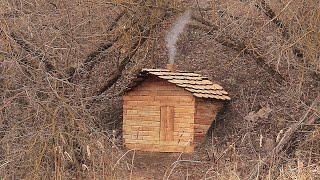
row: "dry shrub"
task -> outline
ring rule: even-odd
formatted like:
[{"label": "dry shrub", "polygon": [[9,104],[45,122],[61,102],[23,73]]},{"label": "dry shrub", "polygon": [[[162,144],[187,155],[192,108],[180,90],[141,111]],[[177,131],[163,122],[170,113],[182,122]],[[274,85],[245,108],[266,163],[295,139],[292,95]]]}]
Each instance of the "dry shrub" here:
[{"label": "dry shrub", "polygon": [[[95,125],[95,119],[85,107],[86,100],[82,97],[76,86],[64,80],[54,78],[44,71],[24,67],[13,60],[4,64],[4,83],[3,87],[5,90],[1,97],[3,100],[1,115],[2,124],[1,129],[1,176],[5,178],[21,177],[28,178],[57,178],[86,177],[110,175],[113,164],[116,162],[119,151],[112,140],[112,134],[108,132],[104,132]],[[23,71],[27,68],[27,72]]]},{"label": "dry shrub", "polygon": [[[215,126],[212,135],[216,141],[212,144],[208,143],[207,151],[221,158],[215,162],[209,162],[211,169],[207,169],[207,176],[219,179],[236,179],[247,175],[249,169],[262,162],[277,142],[277,136],[300,118],[320,91],[319,70],[319,10],[318,2],[313,0],[295,1],[266,1],[286,28],[280,28],[259,7],[260,1],[203,1],[199,2],[158,0],[154,1],[55,1],[39,0],[35,1],[5,0],[0,2],[0,140],[0,176],[6,178],[54,178],[58,179],[71,178],[125,178],[133,168],[125,153],[121,148],[121,94],[133,76],[142,67],[161,67],[168,61],[163,39],[164,35],[175,15],[184,10],[186,6],[193,6],[193,13],[201,16],[218,27],[202,24],[196,29],[190,29],[184,33],[178,43],[180,52],[176,61],[182,70],[198,71],[219,82],[229,91],[233,99]],[[317,177],[315,171],[320,165],[315,163],[319,156],[319,148],[315,145],[319,140],[318,131],[314,131],[320,122],[316,121],[308,127],[308,132],[302,131],[296,133],[286,149],[267,166],[268,171],[260,171],[260,177],[286,179],[302,177],[306,178]],[[249,113],[254,114],[267,107],[272,110],[268,116],[255,116],[254,122],[245,118]],[[299,159],[307,164],[302,167],[295,162],[297,146],[309,156]],[[279,83],[273,75],[266,71],[266,66],[272,69],[284,79]],[[264,59],[264,65],[254,60],[258,58]],[[319,110],[312,111],[319,116]],[[308,146],[312,142],[312,151]],[[309,132],[316,132],[312,136]],[[193,23],[199,25],[194,19]]]}]

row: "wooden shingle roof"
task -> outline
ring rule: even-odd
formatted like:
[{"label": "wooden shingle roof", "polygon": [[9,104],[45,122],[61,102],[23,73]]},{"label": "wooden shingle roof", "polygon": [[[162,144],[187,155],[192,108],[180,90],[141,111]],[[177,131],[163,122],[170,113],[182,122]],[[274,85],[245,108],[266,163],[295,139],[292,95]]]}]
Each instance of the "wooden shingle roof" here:
[{"label": "wooden shingle roof", "polygon": [[139,77],[144,77],[147,75],[153,75],[166,80],[169,82],[174,84],[192,93],[195,97],[204,98],[223,100],[230,100],[231,98],[229,97],[227,92],[219,85],[208,80],[208,78],[196,73],[186,72],[181,71],[173,72],[172,72],[167,69],[142,69],[142,70],[139,75]]}]

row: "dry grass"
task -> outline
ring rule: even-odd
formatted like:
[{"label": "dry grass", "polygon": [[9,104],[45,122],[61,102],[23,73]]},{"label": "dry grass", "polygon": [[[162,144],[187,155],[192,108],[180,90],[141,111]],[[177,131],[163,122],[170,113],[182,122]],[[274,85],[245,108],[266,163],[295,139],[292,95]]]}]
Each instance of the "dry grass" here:
[{"label": "dry grass", "polygon": [[[320,177],[319,116],[319,105],[312,108],[305,121],[278,155],[270,161],[264,161],[288,127],[300,119],[320,92],[320,47],[319,34],[320,16],[319,3],[313,0],[293,1],[281,1],[271,0],[265,1],[275,13],[277,20],[284,22],[281,28],[260,6],[262,1],[201,1],[197,2],[160,0],[154,1],[86,1],[2,0],[0,4],[0,176],[4,179],[22,178],[27,179],[60,179],[79,178],[102,179],[123,179],[134,176],[136,172],[141,176],[143,171],[139,164],[149,164],[137,156],[133,158],[134,151],[124,151],[121,146],[121,93],[135,73],[142,67],[162,67],[167,61],[164,39],[165,32],[178,14],[191,6],[194,16],[201,17],[204,21],[194,19],[187,32],[183,34],[179,42],[179,54],[176,61],[182,70],[198,71],[223,84],[232,96],[233,100],[214,126],[211,138],[203,145],[199,147],[199,151],[187,161],[196,161],[200,158],[201,163],[190,166],[179,164],[170,177],[184,177],[189,172],[191,178],[242,179],[248,176],[250,170],[259,166],[257,176],[263,179],[316,179]],[[154,173],[156,178],[162,177],[167,167],[159,168],[155,167],[149,171]],[[267,107],[271,109],[270,114],[248,117]],[[169,166],[177,160],[170,159]]]}]

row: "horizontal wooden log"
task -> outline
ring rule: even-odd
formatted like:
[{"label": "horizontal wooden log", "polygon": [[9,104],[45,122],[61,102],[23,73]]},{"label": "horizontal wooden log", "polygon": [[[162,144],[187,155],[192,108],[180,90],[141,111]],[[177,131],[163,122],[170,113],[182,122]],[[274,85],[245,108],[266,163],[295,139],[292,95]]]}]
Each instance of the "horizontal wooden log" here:
[{"label": "horizontal wooden log", "polygon": [[147,131],[151,131],[156,133],[159,134],[160,127],[145,126],[144,126],[143,125],[142,130]]},{"label": "horizontal wooden log", "polygon": [[132,135],[130,134],[123,134],[123,139],[128,140],[132,139]]},{"label": "horizontal wooden log", "polygon": [[194,132],[194,128],[181,128],[177,126],[176,128],[175,126],[174,132],[183,133],[193,133]]},{"label": "horizontal wooden log", "polygon": [[152,140],[159,140],[159,136],[142,136],[142,139],[147,141]]},{"label": "horizontal wooden log", "polygon": [[211,126],[209,125],[195,124],[194,124],[194,128],[197,129],[202,129],[206,130]]},{"label": "horizontal wooden log", "polygon": [[133,125],[139,125],[137,126],[141,125],[146,126],[151,126],[155,127],[160,126],[160,122],[152,121],[127,121],[126,124],[126,126]]},{"label": "horizontal wooden log", "polygon": [[166,145],[147,145],[139,144],[127,143],[129,144],[125,144],[126,148],[130,149],[134,149],[143,151],[158,152],[181,152],[190,153],[194,152],[194,147],[193,145],[185,146]]},{"label": "horizontal wooden log", "polygon": [[158,115],[154,116],[146,116],[142,117],[142,120],[145,121],[155,121],[159,122],[160,120],[160,116]]},{"label": "horizontal wooden log", "polygon": [[126,115],[123,117],[123,121],[135,121],[139,122],[144,121],[155,121],[159,122],[160,121],[160,117],[159,114],[155,115],[150,115],[144,116],[140,114],[136,114],[138,115]]},{"label": "horizontal wooden log", "polygon": [[138,106],[128,105],[123,105],[123,109],[127,110],[131,109],[130,110],[147,111],[160,111],[160,107],[159,106],[151,105],[142,105]]},{"label": "horizontal wooden log", "polygon": [[124,103],[123,104],[125,105],[138,107],[136,106],[150,106],[148,105],[153,106],[160,106],[160,102],[158,101],[147,101],[131,100],[124,100]]},{"label": "horizontal wooden log", "polygon": [[171,96],[169,97],[175,96],[179,97],[180,96],[191,96],[193,95],[189,92],[185,91],[169,90],[157,90],[156,93],[157,96]]},{"label": "horizontal wooden log", "polygon": [[177,117],[177,115],[174,119],[174,122],[177,123],[194,123],[194,119],[193,118],[189,118]]},{"label": "horizontal wooden log", "polygon": [[126,93],[126,96],[155,96],[157,95],[157,91],[155,90],[139,90],[135,89],[133,90],[132,90]]},{"label": "horizontal wooden log", "polygon": [[194,102],[183,102],[177,101],[179,102],[175,101],[167,100],[163,100],[158,102],[161,104],[159,105],[164,106],[173,106],[188,105],[194,105]]},{"label": "horizontal wooden log", "polygon": [[210,118],[204,119],[206,118],[202,118],[198,119],[200,118],[195,118],[195,120],[194,120],[196,124],[207,125],[211,125],[212,123],[215,119],[214,118]]},{"label": "horizontal wooden log", "polygon": [[189,128],[192,129],[194,125],[189,123],[176,123],[175,121],[174,126],[177,128],[181,128],[182,129],[187,128],[185,129]]},{"label": "horizontal wooden log", "polygon": [[192,119],[194,118],[194,113],[192,112],[182,113],[176,112],[174,117],[177,118]]},{"label": "horizontal wooden log", "polygon": [[205,106],[207,107],[202,106],[198,106],[197,105],[196,110],[200,112],[198,113],[214,113],[220,109],[219,107],[213,106]]},{"label": "horizontal wooden log", "polygon": [[125,113],[126,111],[126,115],[137,115],[139,111],[137,110],[126,110]]},{"label": "horizontal wooden log", "polygon": [[142,137],[146,136],[154,138],[159,139],[159,131],[149,131],[137,130],[127,129],[124,134],[127,135],[132,135],[133,138],[136,138],[136,136],[144,136]]},{"label": "horizontal wooden log", "polygon": [[144,116],[158,116],[156,115],[160,116],[160,111],[154,111],[148,110],[150,111],[146,110],[140,110],[139,113],[139,115]]},{"label": "horizontal wooden log", "polygon": [[194,97],[192,96],[155,96],[155,99],[154,100],[163,101],[167,101],[182,102],[194,102]]},{"label": "horizontal wooden log", "polygon": [[153,145],[157,145],[161,142],[158,140],[151,140],[145,141],[147,140],[141,140],[127,139],[125,142],[124,146],[125,144],[125,146],[129,145],[133,145],[143,147],[150,147],[150,146],[152,147]]},{"label": "horizontal wooden log", "polygon": [[159,140],[159,138],[158,137],[154,137],[146,135],[141,135],[140,132],[132,135],[132,140],[141,140],[145,141],[154,140]]},{"label": "horizontal wooden log", "polygon": [[175,113],[190,113],[194,114],[195,112],[195,108],[192,106],[187,106],[179,107],[180,106],[174,108]]},{"label": "horizontal wooden log", "polygon": [[[155,99],[157,101],[168,101],[170,97],[168,96],[156,96]],[[173,99],[170,100],[175,101]]]},{"label": "horizontal wooden log", "polygon": [[193,143],[194,135],[193,134],[187,137],[181,136],[174,136],[174,140],[179,142],[180,143],[184,144],[185,145],[187,143]]},{"label": "horizontal wooden log", "polygon": [[125,101],[153,101],[155,100],[154,96],[124,96],[123,99]]}]

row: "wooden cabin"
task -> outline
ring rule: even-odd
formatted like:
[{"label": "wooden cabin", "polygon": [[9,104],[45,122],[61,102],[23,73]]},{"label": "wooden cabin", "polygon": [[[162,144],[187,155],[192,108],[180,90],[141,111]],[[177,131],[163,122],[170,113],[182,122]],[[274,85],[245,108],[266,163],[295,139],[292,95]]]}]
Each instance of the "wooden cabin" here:
[{"label": "wooden cabin", "polygon": [[168,64],[166,69],[143,69],[137,78],[123,97],[123,133],[124,145],[129,149],[158,152],[194,152],[195,145],[203,141],[207,131],[211,125],[220,109],[223,107],[224,102],[231,100],[227,92],[219,85],[208,80],[207,78],[195,73],[176,71],[174,65]]}]

